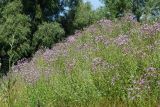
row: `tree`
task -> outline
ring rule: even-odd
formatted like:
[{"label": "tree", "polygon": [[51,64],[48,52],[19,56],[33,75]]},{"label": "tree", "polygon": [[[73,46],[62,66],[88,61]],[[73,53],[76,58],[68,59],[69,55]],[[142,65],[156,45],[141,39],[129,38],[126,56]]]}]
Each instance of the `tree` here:
[{"label": "tree", "polygon": [[81,2],[77,8],[75,14],[75,18],[73,22],[74,28],[77,29],[81,29],[86,26],[91,24],[96,20],[94,16],[95,16],[93,10],[92,12],[91,4],[88,2],[85,3]]},{"label": "tree", "polygon": [[97,17],[93,10],[92,10],[90,2],[86,2],[85,4],[82,0],[66,0],[65,4],[64,2],[66,10],[64,13],[64,15],[62,18],[61,16],[62,24],[66,32],[66,34],[70,34],[74,33],[75,29],[81,29],[86,26],[91,24],[92,23],[96,20],[97,20]]},{"label": "tree", "polygon": [[50,20],[48,19],[52,20],[53,18],[51,17],[58,17],[61,10],[62,12],[63,8],[63,1],[61,0],[22,0],[23,6],[24,6],[24,10],[26,14],[31,15],[29,16],[33,19],[31,20]]},{"label": "tree", "polygon": [[5,74],[6,74],[8,70],[10,65],[8,64],[15,61],[22,57],[28,53],[30,49],[29,43],[30,43],[29,39],[30,29],[30,22],[29,17],[22,13],[23,8],[20,0],[15,0],[13,1],[8,3],[4,8],[2,12],[2,22],[0,25],[0,47],[1,47],[0,51],[1,67],[1,72]]},{"label": "tree", "polygon": [[106,10],[106,16],[109,18],[116,18],[124,15],[125,11],[126,11],[130,10],[131,6],[131,0],[103,0],[101,1],[105,4]]},{"label": "tree", "polygon": [[[83,5],[82,0],[0,0],[0,48],[1,46],[0,53],[0,60],[2,64],[1,68],[1,72],[5,73],[6,74],[9,69],[10,62],[11,63],[15,62],[18,60],[24,57],[29,57],[41,47],[50,48],[52,44],[62,39],[65,35],[65,33],[69,34],[75,30],[75,28],[81,28],[91,23],[93,20],[92,16],[93,16],[90,5],[88,4],[84,4]],[[83,14],[81,9],[82,9],[87,13]],[[62,23],[63,29],[61,26]],[[68,10],[65,9],[68,8]]]},{"label": "tree", "polygon": [[63,27],[64,28],[67,35],[70,34],[74,33],[74,29],[75,31],[73,23],[74,19],[75,19],[76,11],[79,5],[82,1],[83,0],[64,0],[64,8],[65,6],[63,13],[64,15],[61,17],[60,22],[62,23]]},{"label": "tree", "polygon": [[94,11],[94,15],[96,18],[96,20],[102,20],[100,19],[105,18],[106,14],[106,10],[105,7],[101,7],[99,8]]},{"label": "tree", "polygon": [[144,11],[143,11],[142,15],[144,16],[144,19],[143,19],[143,17],[141,17],[141,21],[142,20],[147,19],[145,20],[151,20],[160,19],[160,1],[158,0],[146,0],[145,5]]},{"label": "tree", "polygon": [[64,31],[61,27],[61,25],[55,22],[58,18],[59,16],[59,12],[60,12],[62,8],[61,4],[61,0],[26,0],[3,0],[6,2],[0,2],[0,5],[4,5],[0,9],[0,48],[1,46],[0,53],[1,69],[1,73],[7,74],[7,72],[11,63],[15,62],[20,59],[24,57],[27,57],[31,55],[42,46],[45,47],[51,47],[52,43],[54,43],[64,36]]},{"label": "tree", "polygon": [[149,17],[153,17],[151,18],[155,17],[160,16],[160,1],[158,0],[100,0],[105,4],[106,12],[106,16],[109,18],[116,18],[124,15],[125,11],[131,11],[135,16],[136,14],[137,21],[141,21],[139,20],[144,18],[141,16]]},{"label": "tree", "polygon": [[34,34],[38,29],[38,26],[42,24],[42,22],[47,21],[54,21],[58,19],[61,11],[63,11],[63,0],[20,0],[22,1],[24,13],[30,17],[31,21],[31,33],[30,35],[31,43],[30,45],[34,44],[32,43]]},{"label": "tree", "polygon": [[136,15],[137,19],[137,21],[140,21],[140,17],[141,17],[145,9],[146,0],[133,0],[132,7],[132,12]]},{"label": "tree", "polygon": [[38,49],[40,46],[47,47],[51,48],[52,44],[56,43],[57,42],[63,38],[64,34],[64,30],[61,28],[59,23],[55,22],[51,22],[49,23],[46,22],[42,23],[42,24],[38,26],[38,29],[35,33],[33,39],[34,47]]},{"label": "tree", "polygon": [[[2,18],[2,11],[3,11],[3,9],[8,1],[8,0],[0,0],[0,19]],[[2,21],[0,20],[0,21]],[[1,23],[1,22],[0,23]]]}]

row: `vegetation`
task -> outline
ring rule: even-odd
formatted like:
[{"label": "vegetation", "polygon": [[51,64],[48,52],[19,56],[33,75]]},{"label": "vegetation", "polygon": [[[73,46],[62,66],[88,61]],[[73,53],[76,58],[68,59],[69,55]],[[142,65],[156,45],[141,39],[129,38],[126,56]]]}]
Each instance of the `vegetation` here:
[{"label": "vegetation", "polygon": [[89,2],[85,3],[82,2],[81,5],[80,3],[75,13],[75,20],[73,22],[73,26],[77,29],[81,29],[85,26],[89,25],[96,21],[96,17],[94,17],[94,13],[91,8],[91,4]]},{"label": "vegetation", "polygon": [[23,57],[27,54],[30,49],[30,42],[28,38],[29,38],[30,31],[29,26],[30,28],[29,18],[30,17],[28,17],[22,13],[22,6],[20,2],[19,1],[15,1],[15,2],[8,3],[3,9],[2,14],[3,17],[1,19],[2,21],[0,25],[0,47],[1,47],[0,51],[0,55],[2,66],[2,72],[6,74],[6,70],[7,72],[9,68],[9,58],[13,61],[17,61],[17,59],[19,59]]},{"label": "vegetation", "polygon": [[85,3],[81,0],[0,0],[0,64],[2,76],[0,79],[0,106],[3,107],[84,107],[153,107],[159,107],[160,103],[160,22],[158,22],[159,18],[159,0],[135,0],[131,1],[125,0],[102,0],[105,6],[93,11],[90,2]]},{"label": "vegetation", "polygon": [[[51,49],[44,52],[45,53],[38,52],[34,59],[30,62],[25,61],[21,64],[17,65],[12,69],[16,72],[21,73],[22,79],[18,79],[16,75],[16,82],[9,82],[12,86],[7,88],[8,84],[7,80],[3,80],[5,84],[1,84],[1,96],[0,105],[6,107],[8,104],[16,107],[25,105],[31,107],[39,106],[45,107],[56,106],[87,106],[91,107],[112,106],[127,106],[153,107],[158,106],[160,102],[160,86],[159,82],[160,78],[159,66],[160,60],[159,41],[160,37],[159,28],[159,23],[155,23],[150,25],[141,25],[136,22],[126,21],[129,19],[124,19],[123,22],[119,21],[114,22],[104,19],[85,29],[87,30],[82,32],[76,37],[74,37],[75,41],[74,42],[69,40],[66,42],[58,44]],[[42,75],[37,77],[38,73]]]},{"label": "vegetation", "polygon": [[106,17],[111,18],[111,19],[121,17],[125,15],[125,13],[130,12],[131,12],[135,15],[135,19],[137,19],[137,21],[148,20],[153,20],[151,21],[159,19],[160,13],[160,4],[159,6],[160,1],[158,0],[115,0],[117,1],[113,0],[102,0],[100,1],[104,2],[106,10]]},{"label": "vegetation", "polygon": [[[65,1],[57,0],[58,1],[52,0],[46,0],[48,1],[40,0],[10,0],[1,0],[0,3],[0,44],[1,50],[0,48],[1,70],[0,69],[2,75],[3,74],[7,75],[7,73],[9,69],[9,65],[15,64],[17,61],[25,57],[31,57],[38,49],[42,47],[46,47],[50,48],[53,44],[61,40],[69,34],[74,32],[75,29],[79,29],[84,27],[94,22],[91,18],[90,20],[91,17],[96,20],[93,14],[93,10],[91,10],[91,5],[83,3],[81,0],[69,0]],[[81,14],[81,11],[85,11],[88,13]],[[65,10],[67,7],[69,10]]]}]

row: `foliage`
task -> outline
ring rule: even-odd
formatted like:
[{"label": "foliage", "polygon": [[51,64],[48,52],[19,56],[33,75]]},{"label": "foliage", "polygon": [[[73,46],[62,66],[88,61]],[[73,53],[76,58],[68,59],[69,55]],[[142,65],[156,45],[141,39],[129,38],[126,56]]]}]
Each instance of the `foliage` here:
[{"label": "foliage", "polygon": [[53,22],[55,23],[51,22],[49,23],[45,22],[43,23],[42,24],[38,26],[38,30],[36,31],[34,35],[33,40],[34,47],[44,46],[45,47],[51,47],[52,45],[53,44],[57,42],[63,38],[64,36],[64,30],[60,27],[59,23]]},{"label": "foliage", "polygon": [[[143,107],[155,107],[159,105],[160,97],[160,40],[160,23],[148,24],[143,25],[131,20],[125,19],[121,21],[113,21],[102,19],[90,27],[86,28],[86,31],[77,33],[78,36],[74,37],[73,36],[69,37],[65,43],[60,43],[52,48],[52,44],[57,42],[63,38],[65,33],[73,32],[76,29],[81,29],[85,26],[94,22],[104,16],[106,10],[109,19],[119,17],[127,11],[131,10],[140,19],[144,15],[156,16],[159,12],[159,0],[155,1],[151,0],[134,0],[131,6],[131,1],[123,0],[104,0],[106,7],[98,10],[94,13],[91,9],[90,4],[86,4],[79,0],[47,0],[0,0],[0,56],[4,74],[10,68],[8,62],[14,62],[33,53],[41,47],[48,47],[53,50],[48,49],[43,53],[37,53],[31,62],[23,61],[19,64],[13,67],[13,74],[16,74],[11,77],[1,78],[0,83],[0,105],[6,107],[12,106],[17,107],[28,106],[26,107],[47,106],[51,107],[64,106],[81,106],[99,107],[106,106],[123,106],[130,107],[134,106]],[[16,73],[20,73],[23,77],[19,79]],[[65,12],[65,6],[69,8],[69,10]],[[64,15],[60,16],[61,11]],[[63,28],[60,27],[62,23]]]},{"label": "foliage", "polygon": [[132,12],[135,16],[136,14],[137,21],[147,20],[151,20],[158,19],[160,10],[159,3],[160,3],[159,0],[100,0],[105,4],[106,12],[106,16],[107,18],[111,18],[111,19],[119,17],[124,16],[124,15],[126,12],[127,11]]},{"label": "foliage", "polygon": [[73,22],[73,24],[76,30],[77,29],[81,29],[86,26],[89,25],[94,22],[95,18],[94,20],[95,15],[94,17],[94,11],[92,11],[91,6],[91,4],[89,2],[85,3],[82,2],[82,4],[81,2],[77,8],[76,12],[75,13],[75,18]]},{"label": "foliage", "polygon": [[[28,17],[22,13],[22,5],[19,0],[7,4],[3,10],[2,13],[3,16],[1,20],[2,20],[2,22],[0,26],[0,45],[1,49],[0,50],[0,56],[2,61],[4,57],[10,57],[12,61],[16,61],[20,58],[27,54],[30,49],[29,43],[30,44],[29,38],[30,28],[30,23],[29,17]],[[6,66],[7,68],[7,65],[3,65]],[[7,59],[6,62],[8,61]]]},{"label": "foliage", "polygon": [[29,15],[31,16],[29,17],[31,17],[33,21],[39,21],[46,20],[50,19],[51,21],[52,17],[56,17],[58,16],[60,11],[61,11],[63,7],[62,2],[61,0],[29,0],[25,1],[27,0],[22,0],[22,5],[23,3],[25,13]]},{"label": "foliage", "polygon": [[158,0],[148,0],[145,4],[145,8],[144,9],[141,18],[140,16],[140,20],[145,21],[156,21],[160,19],[160,1]]},{"label": "foliage", "polygon": [[106,16],[109,18],[116,18],[124,15],[124,13],[130,9],[131,9],[131,0],[127,1],[129,0],[101,0],[105,3],[106,11]]},{"label": "foliage", "polygon": [[106,8],[105,7],[101,7],[97,9],[94,11],[94,16],[97,21],[101,20],[101,19],[106,17]]},{"label": "foliage", "polygon": [[[2,47],[0,50],[0,59],[2,64],[1,69],[2,70],[3,68],[3,72],[7,72],[9,68],[9,63],[13,62],[16,63],[16,61],[22,58],[27,57],[31,57],[39,48],[43,47],[47,48],[51,48],[52,44],[57,42],[63,38],[66,34],[73,33],[75,29],[83,28],[83,27],[88,25],[92,23],[96,20],[95,15],[91,9],[91,5],[90,4],[86,4],[81,0],[47,0],[1,0],[0,3],[0,46]],[[83,12],[81,11],[85,11],[85,13]],[[65,9],[68,8],[68,10]]]},{"label": "foliage", "polygon": [[64,14],[64,16],[63,18],[62,16],[60,20],[62,24],[64,29],[65,29],[66,33],[66,34],[70,34],[74,33],[75,27],[74,29],[73,22],[75,19],[76,12],[78,7],[81,2],[82,4],[82,0],[66,0],[65,2],[65,6],[64,10],[65,10],[63,14]]},{"label": "foliage", "polygon": [[[160,51],[159,46],[160,32],[158,27],[159,23],[154,23],[153,25],[147,24],[141,25],[136,22],[134,23],[125,19],[122,21],[115,21],[115,22],[104,19],[92,26],[87,28],[87,30],[82,32],[76,39],[76,41],[71,43],[67,42],[55,46],[53,50],[46,50],[44,54],[39,54],[29,63],[24,62],[17,66],[24,78],[22,79],[17,79],[16,83],[11,81],[12,88],[8,87],[8,83],[7,79],[0,86],[0,105],[3,106],[11,105],[16,107],[23,106],[33,107],[37,106],[52,107],[61,107],[65,106],[74,107],[110,107],[114,106],[131,107],[155,107],[159,105],[160,97],[160,73],[159,69],[160,65]],[[36,71],[42,75],[36,78],[38,74],[34,71]],[[59,54],[64,52],[66,54]],[[29,74],[31,69],[31,76]],[[7,91],[11,92],[9,95]],[[46,26],[49,23],[45,23]],[[14,76],[17,78],[17,75]],[[25,79],[25,83],[23,79]]]}]

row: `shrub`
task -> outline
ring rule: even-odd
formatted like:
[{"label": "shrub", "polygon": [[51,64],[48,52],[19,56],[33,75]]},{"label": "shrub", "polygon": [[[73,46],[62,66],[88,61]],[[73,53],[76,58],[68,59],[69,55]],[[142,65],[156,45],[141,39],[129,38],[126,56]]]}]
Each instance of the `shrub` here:
[{"label": "shrub", "polygon": [[45,22],[43,24],[38,26],[38,30],[36,31],[34,35],[33,40],[34,47],[38,47],[40,46],[47,47],[51,48],[52,44],[57,42],[63,38],[65,33],[64,34],[64,30],[61,28],[59,23],[53,22],[49,23]]}]

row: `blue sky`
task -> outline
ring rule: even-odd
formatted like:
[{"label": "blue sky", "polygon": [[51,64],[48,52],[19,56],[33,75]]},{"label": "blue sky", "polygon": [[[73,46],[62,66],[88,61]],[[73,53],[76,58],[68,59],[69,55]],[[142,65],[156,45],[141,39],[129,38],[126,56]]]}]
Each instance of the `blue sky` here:
[{"label": "blue sky", "polygon": [[83,1],[87,1],[91,2],[91,3],[93,7],[93,9],[97,9],[99,7],[104,5],[98,0],[85,0]]}]

